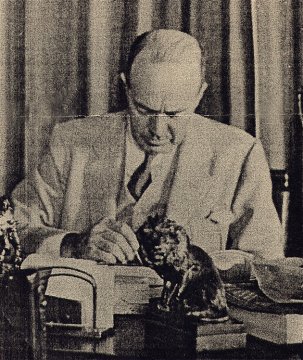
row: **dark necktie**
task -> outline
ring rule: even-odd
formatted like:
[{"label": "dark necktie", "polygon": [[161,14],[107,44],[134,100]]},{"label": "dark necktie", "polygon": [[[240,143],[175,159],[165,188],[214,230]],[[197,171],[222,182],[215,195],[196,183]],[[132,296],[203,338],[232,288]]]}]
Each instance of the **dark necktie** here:
[{"label": "dark necktie", "polygon": [[128,185],[128,189],[131,195],[132,195],[137,202],[139,199],[150,184],[151,182],[151,163],[154,156],[147,153],[145,153],[145,157],[143,162],[134,172],[129,181]]}]

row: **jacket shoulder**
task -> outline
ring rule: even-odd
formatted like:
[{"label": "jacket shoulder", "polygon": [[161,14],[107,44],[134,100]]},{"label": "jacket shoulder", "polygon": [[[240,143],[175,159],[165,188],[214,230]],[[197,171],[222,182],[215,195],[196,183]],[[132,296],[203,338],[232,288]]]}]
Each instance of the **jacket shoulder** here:
[{"label": "jacket shoulder", "polygon": [[90,116],[79,118],[75,118],[66,122],[62,123],[56,124],[53,130],[53,138],[59,138],[65,143],[69,143],[74,145],[81,144],[85,145],[90,143],[100,137],[101,134],[104,139],[108,138],[110,134],[120,131],[120,133],[125,126],[126,118],[125,112],[119,112],[115,113],[110,113],[102,115],[94,116]]},{"label": "jacket shoulder", "polygon": [[234,148],[240,147],[246,149],[249,151],[256,142],[256,138],[252,136],[245,131],[241,129],[231,125],[224,124],[210,118],[199,116],[200,119],[198,129],[200,136],[207,136],[209,140],[211,147],[217,152],[228,151]]}]

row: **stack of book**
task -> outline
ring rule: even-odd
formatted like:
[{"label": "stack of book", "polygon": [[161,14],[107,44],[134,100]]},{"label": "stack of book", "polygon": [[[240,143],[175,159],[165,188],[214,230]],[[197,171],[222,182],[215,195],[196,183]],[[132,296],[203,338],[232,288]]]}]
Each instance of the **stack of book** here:
[{"label": "stack of book", "polygon": [[150,299],[157,296],[161,293],[163,282],[153,270],[149,268],[140,266],[114,266],[113,270],[115,274],[114,287],[114,297],[115,301],[114,306],[114,314],[126,315],[129,314],[142,314],[146,313]]},{"label": "stack of book", "polygon": [[255,281],[248,283],[230,284],[226,286],[226,294],[229,305],[230,315],[238,320],[243,322],[246,328],[247,333],[258,338],[278,344],[291,344],[302,343],[303,339],[303,308],[302,304],[280,304],[271,300],[262,293]]}]

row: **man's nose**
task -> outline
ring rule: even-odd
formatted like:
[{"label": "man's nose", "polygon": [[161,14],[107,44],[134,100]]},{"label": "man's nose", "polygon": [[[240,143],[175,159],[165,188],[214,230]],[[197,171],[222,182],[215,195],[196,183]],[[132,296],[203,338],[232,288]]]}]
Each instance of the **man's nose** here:
[{"label": "man's nose", "polygon": [[155,114],[157,115],[153,115],[150,119],[150,131],[152,135],[157,137],[160,138],[167,136],[168,132],[168,117],[163,114]]}]

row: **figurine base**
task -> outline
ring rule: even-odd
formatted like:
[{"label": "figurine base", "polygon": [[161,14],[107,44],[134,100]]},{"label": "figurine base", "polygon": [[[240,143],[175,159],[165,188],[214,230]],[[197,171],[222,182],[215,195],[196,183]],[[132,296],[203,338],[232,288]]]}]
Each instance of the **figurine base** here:
[{"label": "figurine base", "polygon": [[150,311],[147,316],[146,325],[146,330],[148,342],[147,346],[161,350],[177,349],[189,352],[199,352],[211,350],[223,350],[244,348],[246,345],[246,333],[243,323],[236,320],[232,319],[219,323],[204,322],[200,320],[186,316],[181,313],[173,312],[167,312],[157,309],[156,301],[150,304]]}]

